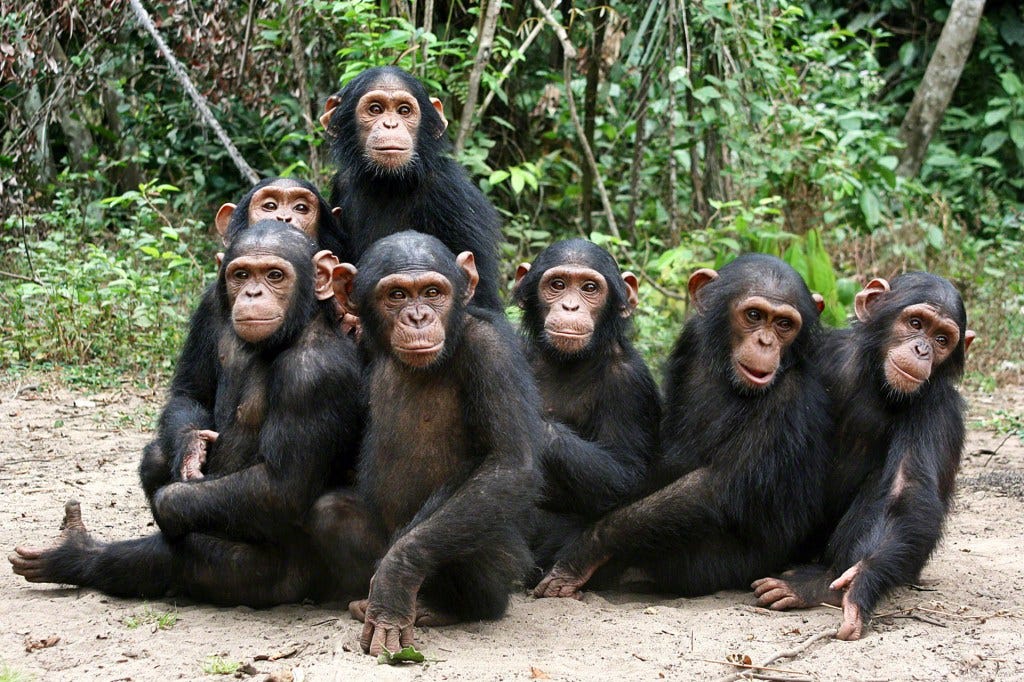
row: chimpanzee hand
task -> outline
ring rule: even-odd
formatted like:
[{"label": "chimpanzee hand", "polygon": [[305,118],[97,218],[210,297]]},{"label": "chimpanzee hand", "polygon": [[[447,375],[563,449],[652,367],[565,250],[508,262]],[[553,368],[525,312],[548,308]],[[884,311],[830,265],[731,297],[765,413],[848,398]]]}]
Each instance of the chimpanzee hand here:
[{"label": "chimpanzee hand", "polygon": [[216,442],[220,434],[211,430],[195,430],[190,435],[184,456],[179,469],[179,473],[183,481],[198,479],[203,477],[202,468],[206,463],[208,443]]},{"label": "chimpanzee hand", "polygon": [[416,588],[407,586],[408,580],[402,580],[387,568],[387,556],[378,571],[371,579],[363,629],[360,638],[360,643],[365,653],[376,656],[386,649],[391,652],[395,652],[414,643],[414,624],[416,616]]},{"label": "chimpanzee hand", "polygon": [[855,586],[855,581],[862,567],[861,562],[858,563],[846,570],[841,576],[831,583],[830,589],[843,591],[842,607],[843,611],[843,622],[836,635],[837,639],[850,641],[857,640],[862,636],[864,625],[864,618],[860,605],[854,601],[853,593]]},{"label": "chimpanzee hand", "polygon": [[187,519],[184,513],[189,495],[189,484],[182,482],[169,484],[159,489],[154,495],[152,501],[152,510],[154,518],[162,533],[170,539],[176,539],[188,532]]}]

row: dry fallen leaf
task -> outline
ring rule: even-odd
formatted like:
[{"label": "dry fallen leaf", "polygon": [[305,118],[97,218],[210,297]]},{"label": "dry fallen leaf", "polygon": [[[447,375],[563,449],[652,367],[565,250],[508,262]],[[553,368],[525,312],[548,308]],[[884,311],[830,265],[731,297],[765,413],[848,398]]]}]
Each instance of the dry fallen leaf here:
[{"label": "dry fallen leaf", "polygon": [[551,679],[549,675],[540,669],[535,667],[531,667],[531,679]]},{"label": "dry fallen leaf", "polygon": [[51,647],[57,644],[62,639],[58,636],[52,636],[42,639],[34,640],[29,637],[26,637],[25,642],[25,648],[26,652],[30,652]]},{"label": "dry fallen leaf", "polygon": [[748,655],[740,653],[733,653],[726,656],[726,660],[730,663],[747,666],[752,665],[752,659]]}]

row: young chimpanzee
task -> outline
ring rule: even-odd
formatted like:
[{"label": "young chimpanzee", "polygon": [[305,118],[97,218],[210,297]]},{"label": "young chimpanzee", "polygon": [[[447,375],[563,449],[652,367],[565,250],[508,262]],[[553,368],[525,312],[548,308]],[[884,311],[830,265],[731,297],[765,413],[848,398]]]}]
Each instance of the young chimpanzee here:
[{"label": "young chimpanzee", "polygon": [[331,152],[338,169],[334,177],[331,204],[342,208],[341,223],[352,244],[353,258],[358,259],[376,239],[405,230],[415,230],[438,237],[453,253],[473,252],[481,280],[474,298],[475,306],[500,311],[498,245],[501,238],[499,214],[451,155],[445,131],[447,125],[440,100],[431,99],[421,83],[398,67],[368,68],[327,101],[321,120],[331,140]]},{"label": "young chimpanzee", "polygon": [[610,253],[583,238],[556,243],[542,251],[532,264],[522,263],[516,273],[515,300],[523,310],[522,329],[526,337],[528,357],[540,390],[545,415],[549,420],[549,439],[541,453],[542,488],[541,515],[535,547],[538,563],[546,572],[564,543],[589,523],[625,501],[637,489],[657,451],[661,413],[658,389],[644,361],[630,342],[631,316],[638,303],[638,279],[630,272],[621,273]]},{"label": "young chimpanzee", "polygon": [[[140,478],[147,498],[151,499],[156,490],[170,482],[201,477],[209,444],[218,437],[213,428],[213,405],[221,372],[217,346],[230,323],[218,300],[216,283],[206,289],[190,323],[190,331],[177,363],[168,398],[160,417],[156,438],[145,447],[140,467]],[[298,228],[321,246],[342,258],[346,257],[347,246],[336,220],[336,213],[332,212],[315,187],[306,181],[286,178],[274,178],[261,181],[245,194],[238,205],[227,203],[221,206],[215,220],[217,229],[226,247],[243,230],[261,220],[272,220]]]},{"label": "young chimpanzee", "polygon": [[363,324],[363,340],[372,358],[368,377],[369,419],[360,458],[359,485],[382,532],[391,539],[372,579],[368,600],[351,604],[354,615],[363,619],[362,648],[375,656],[385,647],[392,651],[412,642],[414,625],[497,618],[504,614],[512,585],[525,576],[531,561],[527,540],[537,484],[534,462],[543,430],[536,387],[509,325],[494,322],[498,314],[475,307],[472,301],[478,278],[472,253],[453,254],[436,238],[409,230],[377,241],[363,254],[350,298]]},{"label": "young chimpanzee", "polygon": [[95,588],[115,596],[153,598],[176,594],[220,604],[263,606],[306,599],[338,598],[365,590],[372,564],[368,558],[365,566],[328,566],[316,550],[317,542],[305,529],[307,513],[337,469],[354,466],[363,412],[359,402],[360,368],[354,343],[335,324],[332,281],[336,260],[327,250],[317,253],[308,236],[284,224],[262,221],[235,237],[222,264],[216,286],[217,314],[228,320],[231,331],[220,341],[224,373],[216,394],[212,426],[218,433],[204,477],[165,485],[153,495],[152,508],[161,532],[149,537],[103,544],[87,533],[77,501],[67,503],[62,535],[54,546],[40,549],[20,547],[9,557],[15,572],[31,582],[66,583]]},{"label": "young chimpanzee", "polygon": [[706,268],[693,273],[688,284],[697,314],[687,322],[667,366],[665,412],[660,435],[665,459],[659,468],[661,488],[604,516],[567,547],[549,574],[534,590],[537,597],[574,596],[603,565],[596,582],[619,576],[625,568],[655,589],[686,596],[745,586],[769,567],[784,566],[820,514],[821,482],[825,458],[826,398],[816,365],[819,307],[798,274],[784,262],[770,256],[746,254],[716,272]]},{"label": "young chimpanzee", "polygon": [[830,537],[821,549],[824,565],[801,567],[778,578],[765,578],[752,583],[760,605],[779,610],[817,606],[824,602],[843,607],[843,622],[836,637],[848,640],[858,639],[878,602],[893,587],[914,581],[939,541],[949,507],[964,440],[964,403],[956,388],[974,332],[967,329],[966,313],[959,293],[946,279],[926,273],[907,273],[894,279],[891,286],[883,279],[873,280],[855,299],[856,320],[850,329],[833,332],[826,343],[825,369],[836,421],[835,449],[826,487]]}]

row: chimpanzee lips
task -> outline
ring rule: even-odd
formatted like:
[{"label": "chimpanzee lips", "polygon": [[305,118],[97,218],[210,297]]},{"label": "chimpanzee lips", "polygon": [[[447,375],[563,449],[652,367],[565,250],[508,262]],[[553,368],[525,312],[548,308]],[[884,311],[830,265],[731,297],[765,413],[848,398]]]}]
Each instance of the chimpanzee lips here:
[{"label": "chimpanzee lips", "polygon": [[764,371],[749,367],[741,363],[735,363],[741,377],[745,382],[754,387],[764,387],[771,383],[776,372],[775,369]]}]

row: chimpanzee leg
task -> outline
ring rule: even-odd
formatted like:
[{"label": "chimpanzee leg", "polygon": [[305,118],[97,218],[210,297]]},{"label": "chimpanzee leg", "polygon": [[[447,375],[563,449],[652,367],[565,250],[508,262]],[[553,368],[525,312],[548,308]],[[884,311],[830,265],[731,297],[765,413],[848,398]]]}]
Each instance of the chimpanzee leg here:
[{"label": "chimpanzee leg", "polygon": [[355,492],[343,490],[327,493],[318,498],[310,512],[307,527],[312,542],[328,567],[332,579],[331,598],[365,597],[369,590],[369,582],[377,562],[385,553],[387,545],[383,531],[372,517],[363,501]]},{"label": "chimpanzee leg", "polygon": [[[443,624],[450,622],[499,619],[506,613],[511,585],[521,583],[532,560],[525,546],[511,546],[491,547],[465,561],[445,564],[425,580],[418,595],[417,623],[422,625]],[[424,621],[424,612],[429,613],[429,617]]]}]

